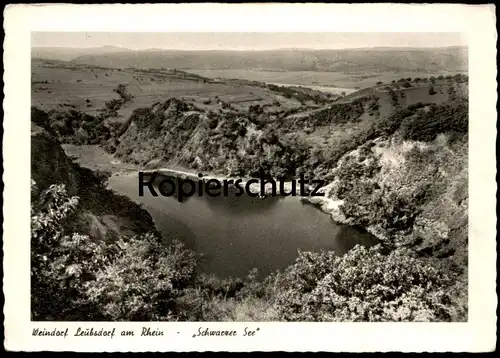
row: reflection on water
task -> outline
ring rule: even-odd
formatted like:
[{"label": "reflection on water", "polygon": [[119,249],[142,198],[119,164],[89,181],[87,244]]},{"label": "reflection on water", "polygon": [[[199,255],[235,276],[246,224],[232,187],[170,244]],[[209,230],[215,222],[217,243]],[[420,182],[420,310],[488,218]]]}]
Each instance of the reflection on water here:
[{"label": "reflection on water", "polygon": [[111,188],[143,204],[153,217],[158,230],[163,234],[166,244],[176,237],[185,242],[188,247],[206,255],[200,269],[221,276],[245,276],[251,268],[257,268],[262,276],[279,269],[284,269],[296,259],[298,249],[316,251],[323,250],[332,250],[342,255],[356,244],[372,245],[378,242],[372,235],[348,226],[335,224],[329,215],[324,213],[310,205],[305,205],[296,197],[269,197],[262,199],[246,196],[236,197],[233,192],[228,196],[211,197],[194,195],[179,202],[175,193],[172,197],[154,196],[147,189],[141,198],[138,194],[138,176],[113,176],[108,183]]},{"label": "reflection on water", "polygon": [[204,196],[201,199],[213,210],[223,215],[229,212],[233,215],[247,215],[253,212],[256,213],[262,213],[273,208],[283,197],[268,197],[262,198],[252,197],[245,195],[238,197],[235,195],[235,191],[229,191],[229,196],[223,196],[215,198]]},{"label": "reflection on water", "polygon": [[148,210],[153,217],[159,218],[161,219],[155,222],[157,227],[161,232],[163,236],[163,240],[164,244],[168,244],[176,239],[181,241],[185,243],[187,247],[197,252],[196,241],[196,236],[192,230],[186,224],[172,216],[167,216],[163,214],[161,210],[153,209]]}]

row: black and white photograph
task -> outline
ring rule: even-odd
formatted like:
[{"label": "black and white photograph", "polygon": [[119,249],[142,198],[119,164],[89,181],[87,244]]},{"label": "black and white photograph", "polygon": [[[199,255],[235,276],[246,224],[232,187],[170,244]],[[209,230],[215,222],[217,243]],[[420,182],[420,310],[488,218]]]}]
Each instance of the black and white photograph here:
[{"label": "black and white photograph", "polygon": [[[33,320],[148,321],[404,321],[467,321],[468,181],[468,48],[458,33],[124,33],[32,33],[31,125],[32,239],[31,313]],[[264,192],[254,187],[263,183]]]},{"label": "black and white photograph", "polygon": [[[200,8],[163,5],[172,10],[164,25],[160,20],[163,8],[143,4],[123,6],[59,5],[27,8],[15,25],[37,20],[24,30],[7,32],[4,61],[6,92],[3,147],[6,151],[4,180],[5,252],[4,267],[9,269],[4,288],[11,341],[28,335],[29,345],[38,349],[103,350],[270,350],[329,349],[373,351],[384,342],[387,350],[404,350],[405,344],[431,351],[451,348],[444,343],[459,341],[457,348],[491,347],[491,324],[484,320],[497,298],[494,289],[495,180],[494,143],[496,137],[492,66],[497,50],[481,51],[473,25],[489,13],[457,4],[447,17],[432,15],[430,4],[425,26],[402,25],[394,8],[394,15],[349,4],[338,7],[337,20],[352,5],[360,25],[314,26],[311,15],[317,12],[319,25],[329,23],[318,7],[303,5],[250,5],[199,4]],[[273,15],[283,13],[283,27],[269,25]],[[179,26],[186,14],[192,14],[192,28]],[[415,5],[413,14],[421,19],[427,6]],[[262,10],[262,27],[248,25],[257,15]],[[216,26],[223,14],[225,8],[229,26]],[[19,76],[14,71],[13,53],[17,53]],[[306,24],[292,27],[299,14]],[[401,14],[409,14],[410,5],[401,5]],[[5,28],[15,28],[13,15]],[[24,325],[12,326],[17,315]],[[248,12],[240,25],[233,21]],[[135,8],[136,20],[126,20]],[[355,336],[366,337],[357,346]],[[489,45],[488,29],[482,36]],[[339,341],[327,343],[332,334]]]}]

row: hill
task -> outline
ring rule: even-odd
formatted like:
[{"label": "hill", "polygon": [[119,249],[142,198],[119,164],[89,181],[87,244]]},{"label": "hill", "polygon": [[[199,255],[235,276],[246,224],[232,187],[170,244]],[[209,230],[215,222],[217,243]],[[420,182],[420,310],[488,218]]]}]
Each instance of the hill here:
[{"label": "hill", "polygon": [[106,46],[90,48],[59,47],[35,47],[37,46],[31,48],[31,57],[39,59],[48,59],[65,61],[69,61],[74,59],[80,56],[89,55],[101,55],[116,52],[131,51],[124,48],[113,46]]},{"label": "hill", "polygon": [[220,51],[216,50],[198,51],[160,50],[156,49],[137,51],[112,47],[84,49],[45,48],[35,47],[32,50],[32,58],[39,58],[61,60],[70,60],[76,64],[85,64],[104,67],[123,68],[132,67],[136,68],[205,69],[219,70],[224,69],[235,69],[246,70],[253,69],[283,71],[364,72],[376,73],[391,71],[395,73],[413,71],[419,71],[426,73],[467,71],[467,47],[423,48],[419,49],[411,48],[385,48],[326,50],[287,49],[262,51]]},{"label": "hill", "polygon": [[68,229],[87,232],[93,240],[110,240],[125,235],[130,235],[151,232],[155,232],[153,220],[147,212],[125,197],[104,189],[108,174],[104,172],[96,173],[74,164],[66,155],[57,139],[53,134],[51,128],[44,129],[49,122],[45,113],[35,110],[32,114],[31,139],[31,177],[35,185],[32,192],[32,200],[34,200],[53,185],[63,184],[68,195],[80,197],[80,211],[70,222]]},{"label": "hill", "polygon": [[218,110],[220,100],[240,109],[247,109],[251,105],[257,104],[268,106],[278,102],[281,108],[298,108],[303,105],[314,105],[313,97],[318,96],[324,99],[334,99],[338,97],[317,91],[306,89],[285,90],[280,92],[269,88],[263,83],[243,80],[215,80],[178,70],[143,70],[130,68],[120,69],[93,66],[62,61],[33,59],[32,64],[32,105],[48,111],[53,110],[57,111],[75,109],[96,116],[109,100],[117,99],[114,90],[119,84],[126,84],[129,92],[134,96],[130,102],[123,105],[117,112],[117,117],[125,119],[131,115],[133,109],[148,106],[169,97],[183,98],[203,109]]},{"label": "hill", "polygon": [[[262,172],[271,177],[296,178],[300,173],[332,183],[338,180],[338,166],[349,152],[363,151],[364,156],[377,156],[389,148],[399,155],[409,148],[426,146],[413,142],[434,143],[438,134],[443,134],[451,143],[433,149],[446,152],[445,147],[457,153],[464,150],[463,146],[455,148],[468,129],[463,126],[464,102],[467,97],[467,76],[456,76],[404,79],[362,90],[342,98],[337,98],[313,108],[302,106],[287,109],[272,103],[268,105],[254,104],[244,107],[218,99],[214,105],[204,106],[198,103],[173,97],[153,102],[148,106],[133,109],[129,117],[118,121],[109,109],[96,116],[73,109],[68,112],[51,111],[47,115],[49,126],[63,141],[79,144],[101,144],[122,161],[145,167],[185,167],[216,174],[244,177],[258,177]],[[357,216],[353,213],[365,211],[352,209],[343,215],[352,216],[352,223],[369,228],[382,239],[397,242],[409,241],[407,225],[382,229],[378,226],[387,218],[383,213],[377,221]],[[275,94],[298,95],[288,88],[265,86],[255,88]],[[128,100],[128,94],[121,93],[122,99],[115,99],[117,107],[137,105],[134,98]],[[375,139],[388,148],[382,149],[372,144]],[[412,182],[417,178],[406,177],[402,179]],[[349,199],[354,201],[362,197],[353,196]],[[432,167],[436,168],[437,162],[433,162]]]},{"label": "hill", "polygon": [[[247,177],[297,178],[302,173],[307,178],[326,180],[325,197],[309,200],[338,221],[366,228],[392,248],[390,255],[359,248],[338,259],[331,253],[302,253],[292,266],[260,283],[252,279],[221,282],[214,278],[189,278],[188,291],[179,291],[172,309],[179,319],[206,320],[238,319],[331,320],[466,320],[467,292],[466,288],[468,225],[467,167],[468,155],[468,77],[464,75],[400,78],[339,97],[258,82],[235,80],[215,81],[178,70],[152,70],[112,69],[72,63],[44,62],[36,71],[34,106],[42,102],[46,109],[33,108],[32,119],[64,143],[99,144],[122,162],[149,168],[180,166],[213,174]],[[56,105],[66,92],[82,100],[96,92],[100,80],[107,87],[88,108],[85,100],[69,102],[70,110]],[[43,87],[48,85],[61,96],[48,96]],[[380,298],[392,308],[380,309]],[[127,86],[122,84],[134,77],[137,82]],[[251,93],[254,97],[249,100],[237,96]],[[58,171],[51,167],[42,178]],[[124,312],[112,311],[112,315],[120,317]]]}]

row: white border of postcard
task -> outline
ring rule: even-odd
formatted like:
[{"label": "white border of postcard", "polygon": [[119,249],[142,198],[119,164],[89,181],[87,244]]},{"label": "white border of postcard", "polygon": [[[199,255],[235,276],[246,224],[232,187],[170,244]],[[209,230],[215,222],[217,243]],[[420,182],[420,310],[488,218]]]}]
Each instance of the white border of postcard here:
[{"label": "white border of postcard", "polygon": [[[496,22],[494,5],[424,4],[418,5],[380,4],[212,4],[60,5],[8,5],[4,12],[4,26],[6,34],[4,45],[4,135],[3,139],[4,171],[4,241],[5,349],[19,351],[327,351],[366,352],[375,351],[431,352],[493,351],[496,343],[496,213],[495,150],[496,128]],[[470,119],[469,200],[469,320],[465,323],[199,323],[194,322],[168,323],[47,323],[30,321],[30,195],[30,37],[32,31],[187,32],[459,32],[466,36],[469,47]],[[142,326],[164,330],[164,337],[73,337],[32,337],[32,328],[69,329],[70,334],[80,327],[139,331]],[[246,327],[261,329],[254,337],[191,337],[200,328],[242,330]]]}]

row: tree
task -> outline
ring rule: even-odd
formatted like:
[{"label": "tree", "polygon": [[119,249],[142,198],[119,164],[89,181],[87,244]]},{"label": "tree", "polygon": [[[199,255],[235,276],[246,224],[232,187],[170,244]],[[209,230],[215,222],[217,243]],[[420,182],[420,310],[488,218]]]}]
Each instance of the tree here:
[{"label": "tree", "polygon": [[451,83],[450,82],[448,89],[448,95],[450,100],[453,101],[457,99],[457,94],[454,85]]},{"label": "tree", "polygon": [[[65,223],[75,211],[78,201],[78,197],[68,197],[65,187],[61,185],[53,185],[41,192],[38,198],[36,184],[33,180],[32,183],[31,229],[31,295],[32,319],[55,320],[75,315],[79,309],[86,306],[85,298],[82,292],[83,287],[81,278],[91,275],[98,267],[94,264],[97,260],[97,245],[85,236],[74,234],[68,234],[65,229]],[[88,256],[96,253],[95,260],[88,260]]]},{"label": "tree", "polygon": [[89,281],[86,290],[89,300],[102,309],[103,316],[113,321],[120,320],[146,321],[164,319],[171,319],[173,301],[182,293],[182,289],[194,280],[197,262],[194,253],[186,250],[180,242],[176,242],[168,248],[163,247],[154,235],[147,235],[143,237],[135,237],[128,240],[119,240],[116,244],[120,249],[112,261],[96,273],[95,280]]},{"label": "tree", "polygon": [[120,97],[122,101],[122,103],[125,103],[131,100],[133,97],[134,96],[129,93],[128,94],[127,86],[123,84],[119,84],[113,91],[117,93]]},{"label": "tree", "polygon": [[199,257],[176,241],[167,248],[162,245],[159,238],[152,234],[139,237],[123,238],[111,243],[92,240],[86,235],[68,232],[67,225],[74,217],[78,203],[78,197],[69,197],[63,185],[53,185],[39,194],[35,184],[32,180],[31,235],[31,272],[32,320],[168,320],[172,318],[171,313],[174,300],[193,282]]}]

